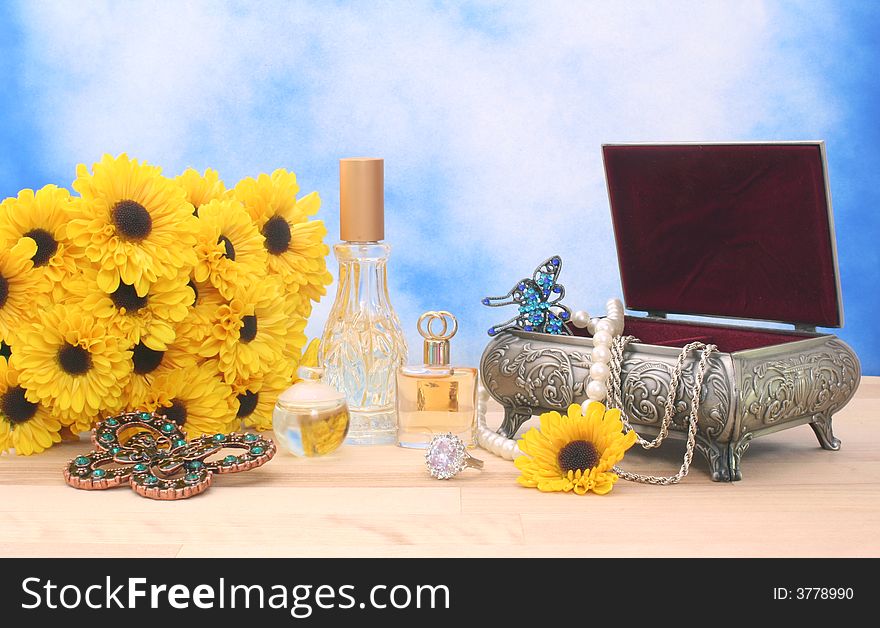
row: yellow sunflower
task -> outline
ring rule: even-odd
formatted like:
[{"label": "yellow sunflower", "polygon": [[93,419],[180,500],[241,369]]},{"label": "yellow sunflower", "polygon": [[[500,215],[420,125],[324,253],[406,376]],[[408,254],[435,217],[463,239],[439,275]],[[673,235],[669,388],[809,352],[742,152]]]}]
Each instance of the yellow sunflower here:
[{"label": "yellow sunflower", "polygon": [[206,337],[211,333],[217,313],[217,309],[221,306],[228,303],[214,286],[209,283],[196,281],[191,279],[187,285],[194,295],[194,301],[188,309],[185,318],[176,325],[176,343],[194,353],[198,351]]},{"label": "yellow sunflower", "polygon": [[269,372],[285,353],[284,348],[290,341],[288,337],[289,325],[284,301],[278,283],[268,279],[262,282],[254,282],[239,289],[233,299],[217,308],[211,333],[203,341],[198,353],[203,357],[218,357],[220,371],[225,382],[246,381]]},{"label": "yellow sunflower", "polygon": [[199,218],[199,232],[196,247],[197,263],[193,274],[197,282],[209,281],[226,299],[231,299],[236,288],[259,277],[265,272],[267,256],[262,237],[239,201],[232,199],[210,201],[201,207]]},{"label": "yellow sunflower", "polygon": [[279,168],[270,175],[262,174],[257,179],[245,178],[236,185],[233,192],[235,198],[242,202],[262,235],[264,246],[268,254],[268,265],[270,272],[279,276],[282,280],[290,297],[295,299],[299,313],[306,317],[311,310],[311,301],[317,301],[327,292],[325,287],[333,280],[326,268],[326,259],[329,249],[322,241],[327,232],[322,221],[307,219],[317,212],[320,206],[320,199],[317,193],[313,192],[298,200],[296,196],[299,190],[295,174]]},{"label": "yellow sunflower", "polygon": [[282,361],[265,374],[259,377],[255,377],[246,382],[234,384],[233,389],[235,396],[234,404],[237,418],[243,421],[244,425],[259,430],[267,430],[272,429],[272,416],[275,403],[279,395],[293,384],[293,370],[290,365]]},{"label": "yellow sunflower", "polygon": [[180,175],[174,179],[175,183],[184,190],[187,200],[194,208],[193,214],[198,216],[201,206],[213,200],[223,198],[226,194],[226,188],[217,171],[208,167],[203,174],[192,168],[188,168]]},{"label": "yellow sunflower", "polygon": [[86,257],[98,265],[98,284],[105,293],[114,293],[122,283],[134,286],[137,296],[146,295],[150,285],[160,278],[175,279],[183,271],[186,275],[195,264],[196,219],[182,189],[161,175],[161,169],[129,158],[123,154],[115,159],[106,154],[94,167],[91,175],[83,163],[77,167],[77,179],[72,186],[82,195],[72,203],[75,217],[68,224],[66,230],[69,239],[84,251]]},{"label": "yellow sunflower", "polygon": [[71,201],[69,191],[54,185],[47,185],[35,192],[30,189],[23,190],[14,198],[6,199],[0,206],[0,242],[5,241],[13,243],[24,237],[34,239],[37,248],[31,259],[36,274],[45,277],[51,283],[53,295],[51,300],[56,303],[62,296],[65,290],[63,282],[77,272],[75,249],[67,239],[64,230],[66,224],[71,217]]},{"label": "yellow sunflower", "polygon": [[579,404],[571,404],[565,417],[555,411],[542,414],[540,418],[540,431],[534,427],[524,434],[518,444],[520,449],[526,455],[516,458],[515,465],[523,473],[517,480],[525,487],[537,487],[541,492],[572,491],[581,495],[591,491],[598,494],[606,494],[611,490],[618,477],[612,470],[638,438],[632,429],[624,434],[619,409],[607,410],[600,402],[591,402],[583,411]]},{"label": "yellow sunflower", "polygon": [[18,380],[18,374],[8,363],[6,357],[0,357],[0,454],[13,448],[17,454],[24,455],[39,453],[61,441],[60,431],[61,423],[52,417],[46,405],[28,400],[26,389],[21,386]]},{"label": "yellow sunflower", "polygon": [[163,371],[152,380],[152,388],[146,402],[147,409],[165,414],[169,419],[185,430],[189,439],[208,434],[224,433],[234,430],[238,421],[231,403],[233,398],[231,387],[223,382],[217,375],[215,365],[209,362],[199,365],[190,365],[178,370]]},{"label": "yellow sunflower", "polygon": [[121,394],[132,369],[132,352],[126,349],[127,343],[110,332],[105,324],[79,306],[57,305],[39,311],[36,321],[24,327],[19,339],[15,344],[11,362],[19,374],[19,382],[27,391],[27,400],[47,404],[65,425],[75,424],[75,431],[84,431],[103,412],[115,412],[125,404]]},{"label": "yellow sunflower", "polygon": [[84,309],[105,323],[109,331],[126,341],[127,347],[140,343],[156,351],[165,351],[176,337],[175,324],[184,319],[194,299],[194,292],[186,283],[185,276],[171,280],[161,278],[149,284],[145,293],[139,296],[134,286],[123,282],[110,294],[103,292],[97,284],[97,275],[93,269],[85,269],[82,280],[70,282],[70,290]]},{"label": "yellow sunflower", "polygon": [[153,380],[162,373],[184,368],[197,363],[199,357],[176,342],[169,345],[166,351],[153,350],[142,342],[132,346],[132,373],[123,392],[123,396],[126,401],[126,409],[132,411],[142,409],[146,403],[153,385]]},{"label": "yellow sunflower", "polygon": [[8,242],[0,241],[0,338],[14,338],[22,324],[28,322],[34,315],[34,303],[41,303],[51,288],[51,283],[45,275],[34,272],[32,258],[37,252],[38,247],[35,241],[29,237],[18,239],[10,247]]}]

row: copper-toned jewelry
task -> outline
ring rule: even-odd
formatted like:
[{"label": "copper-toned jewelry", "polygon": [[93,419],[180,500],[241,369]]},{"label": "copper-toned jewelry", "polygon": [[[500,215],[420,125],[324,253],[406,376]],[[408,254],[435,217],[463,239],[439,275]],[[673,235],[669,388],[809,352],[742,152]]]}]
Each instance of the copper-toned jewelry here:
[{"label": "copper-toned jewelry", "polygon": [[[70,460],[64,471],[65,482],[77,489],[102,490],[127,484],[138,494],[152,499],[169,500],[184,499],[203,492],[212,485],[213,475],[246,471],[263,465],[274,456],[276,449],[273,441],[252,433],[234,433],[205,436],[189,441],[181,428],[161,414],[145,412],[129,412],[100,421],[93,430],[92,438],[97,450]],[[244,453],[210,461],[206,459],[224,449],[242,449]],[[134,430],[134,434],[128,435],[123,432]]]}]

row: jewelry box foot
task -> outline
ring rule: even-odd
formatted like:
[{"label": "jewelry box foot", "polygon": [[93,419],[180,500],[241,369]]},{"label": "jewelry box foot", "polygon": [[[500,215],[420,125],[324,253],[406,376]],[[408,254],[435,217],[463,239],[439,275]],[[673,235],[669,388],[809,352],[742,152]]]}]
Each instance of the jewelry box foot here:
[{"label": "jewelry box foot", "polygon": [[709,465],[712,480],[718,482],[730,482],[742,480],[741,463],[742,456],[752,436],[748,435],[748,438],[743,439],[735,445],[717,443],[698,436],[696,443],[696,449],[703,454]]},{"label": "jewelry box foot", "polygon": [[832,420],[830,416],[817,415],[810,424],[822,448],[827,450],[838,451],[841,446],[841,441],[834,436],[832,426]]},{"label": "jewelry box foot", "polygon": [[522,425],[532,417],[532,411],[528,408],[511,408],[505,405],[504,410],[504,418],[501,425],[496,432],[506,438],[515,438],[516,433]]}]

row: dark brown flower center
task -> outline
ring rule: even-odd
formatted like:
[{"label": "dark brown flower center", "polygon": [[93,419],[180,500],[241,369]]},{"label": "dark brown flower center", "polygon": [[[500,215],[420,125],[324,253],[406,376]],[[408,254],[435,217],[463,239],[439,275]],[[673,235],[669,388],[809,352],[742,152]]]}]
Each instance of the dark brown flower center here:
[{"label": "dark brown flower center", "polygon": [[36,413],[38,408],[38,404],[27,400],[25,396],[25,390],[20,386],[16,386],[8,389],[0,398],[0,411],[8,420],[14,424],[18,424],[23,423],[31,419]]},{"label": "dark brown flower center", "polygon": [[59,349],[58,356],[58,360],[62,370],[71,375],[77,376],[86,373],[92,367],[92,360],[88,351],[81,346],[66,344]]},{"label": "dark brown flower center", "polygon": [[142,375],[149,374],[159,367],[163,359],[165,352],[151,349],[142,343],[139,343],[132,348],[133,354],[132,358],[133,364],[133,369],[136,374]]},{"label": "dark brown flower center", "polygon": [[11,347],[4,341],[0,340],[0,355],[8,360],[11,356]]},{"label": "dark brown flower center", "polygon": [[25,237],[33,238],[37,246],[37,252],[32,256],[32,261],[35,267],[40,267],[46,265],[58,249],[58,243],[51,233],[43,229],[34,229],[24,234]]},{"label": "dark brown flower center", "polygon": [[113,221],[116,227],[117,234],[127,240],[140,241],[144,239],[152,232],[152,217],[143,205],[133,200],[120,200],[113,208],[111,213]]},{"label": "dark brown flower center", "polygon": [[185,403],[175,397],[170,407],[160,409],[159,412],[165,415],[168,420],[173,422],[181,427],[185,425],[188,415]]},{"label": "dark brown flower center", "polygon": [[0,309],[6,304],[9,294],[9,281],[2,275],[0,275]]},{"label": "dark brown flower center", "polygon": [[289,245],[291,240],[291,232],[289,223],[280,215],[275,215],[264,224],[262,230],[262,234],[265,239],[264,245],[268,252],[275,255],[279,255],[287,251]]},{"label": "dark brown flower center", "polygon": [[240,330],[240,340],[245,343],[249,343],[254,339],[257,333],[257,319],[255,315],[247,315],[242,318],[242,326]]},{"label": "dark brown flower center", "polygon": [[240,406],[236,416],[239,418],[244,418],[252,414],[256,408],[259,396],[259,393],[252,392],[248,390],[246,392],[237,396]]},{"label": "dark brown flower center", "polygon": [[142,297],[137,295],[135,287],[121,282],[119,286],[110,296],[117,309],[125,308],[127,313],[134,313],[146,306],[148,299],[148,294]]},{"label": "dark brown flower center", "polygon": [[559,466],[564,473],[580,470],[582,472],[586,472],[599,464],[600,456],[595,446],[590,442],[583,440],[576,440],[570,442],[560,449],[557,459]]},{"label": "dark brown flower center", "polygon": [[224,256],[233,261],[236,259],[235,249],[231,241],[224,235],[220,235],[218,238],[218,244],[223,244],[225,251]]}]

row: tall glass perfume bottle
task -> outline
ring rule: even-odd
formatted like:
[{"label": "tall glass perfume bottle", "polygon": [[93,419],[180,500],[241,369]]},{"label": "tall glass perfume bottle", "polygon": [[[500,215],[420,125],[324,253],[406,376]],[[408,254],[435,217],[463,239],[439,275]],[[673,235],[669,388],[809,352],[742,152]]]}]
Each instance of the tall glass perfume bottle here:
[{"label": "tall glass perfume bottle", "polygon": [[450,366],[450,339],[457,333],[458,322],[449,311],[425,312],[418,321],[418,331],[424,338],[424,365],[407,366],[400,369],[397,380],[398,396],[398,441],[400,446],[411,448],[426,448],[434,435],[449,432],[459,437],[467,447],[475,446],[475,417],[477,368]]},{"label": "tall glass perfume bottle", "polygon": [[391,247],[382,241],[384,237],[384,163],[382,159],[358,158],[340,160],[340,243],[333,246],[339,265],[337,293],[322,335],[321,358],[327,384],[345,393],[351,417],[347,441],[351,444],[393,444],[397,442],[396,373],[406,360],[407,350],[405,338],[389,297],[387,283],[387,263]]}]

